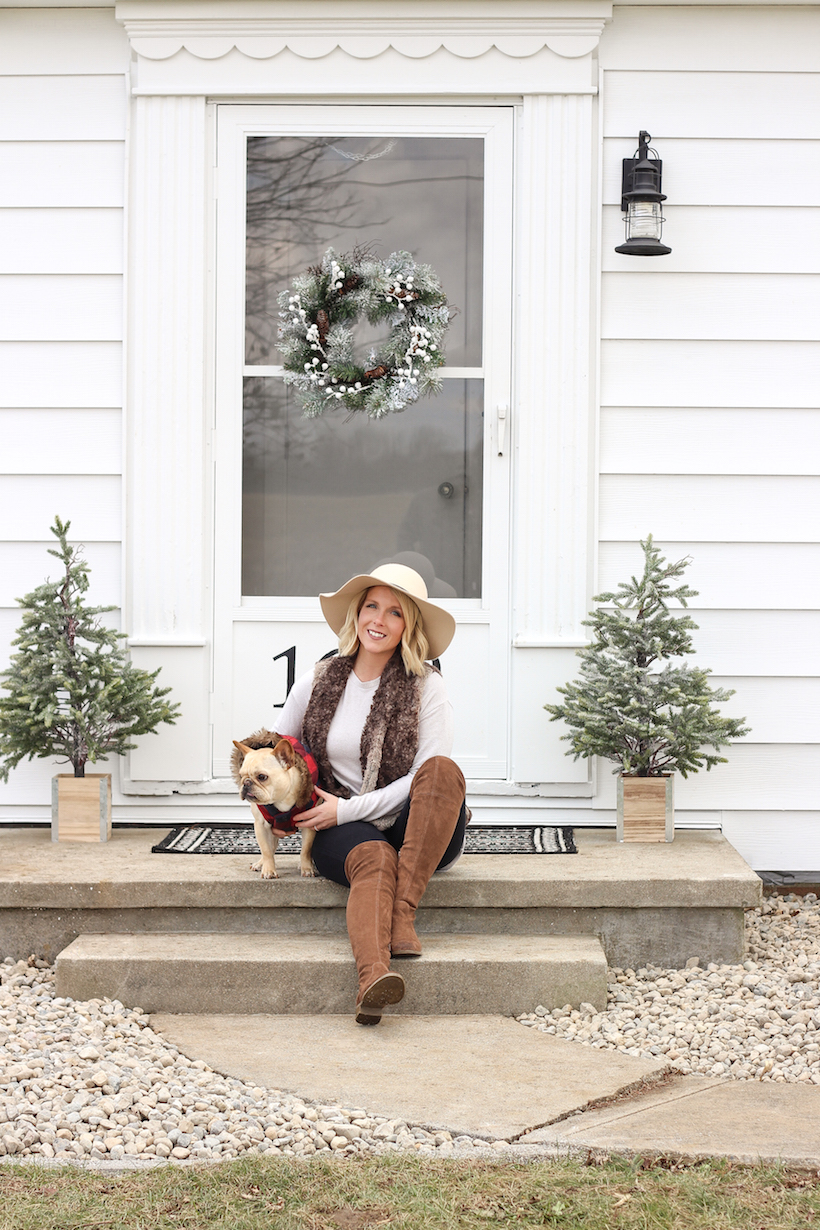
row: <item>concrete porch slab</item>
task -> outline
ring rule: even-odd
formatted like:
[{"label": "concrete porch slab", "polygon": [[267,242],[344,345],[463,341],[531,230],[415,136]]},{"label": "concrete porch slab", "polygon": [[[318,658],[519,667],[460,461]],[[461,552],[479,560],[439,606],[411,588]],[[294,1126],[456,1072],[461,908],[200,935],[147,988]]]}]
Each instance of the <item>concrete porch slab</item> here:
[{"label": "concrete porch slab", "polygon": [[659,1079],[667,1068],[662,1063],[576,1045],[525,1029],[512,1019],[493,1016],[385,1016],[378,1028],[356,1026],[351,1013],[344,1016],[182,1016],[155,1014],[151,1025],[190,1057],[201,1059],[223,1074],[293,1093],[317,1102],[333,1101],[434,1128],[495,1139],[513,1140],[593,1102]]},{"label": "concrete porch slab", "polygon": [[820,1166],[820,1087],[811,1084],[729,1080],[692,1076],[679,1078],[665,1087],[637,1094],[614,1106],[586,1112],[523,1136],[522,1144],[594,1149],[629,1154],[671,1155],[689,1159],[720,1156],[750,1164],[759,1161],[780,1161],[797,1166]]},{"label": "concrete porch slab", "polygon": [[[760,904],[763,884],[728,841],[716,830],[681,830],[671,844],[618,844],[613,829],[580,829],[576,831],[577,855],[470,855],[431,881],[424,899],[425,908],[569,908],[741,908]],[[0,908],[117,909],[159,907],[262,908],[281,907],[310,908],[344,905],[347,891],[327,881],[300,879],[297,855],[283,856],[277,860],[282,874],[278,881],[263,881],[250,869],[248,856],[150,854],[168,830],[115,830],[109,843],[68,844],[52,843],[49,829],[18,829],[0,828]]]},{"label": "concrete porch slab", "polygon": [[[673,844],[618,845],[612,830],[577,830],[578,855],[470,855],[431,881],[419,911],[418,930],[426,935],[594,936],[600,939],[610,965],[637,968],[647,963],[677,968],[694,956],[702,963],[737,963],[743,955],[743,909],[762,900],[762,883],[728,842],[715,830],[679,831]],[[51,959],[81,934],[215,933],[292,935],[299,932],[344,935],[346,890],[323,879],[302,880],[295,855],[279,859],[281,879],[263,882],[250,868],[250,857],[152,854],[150,848],[165,836],[162,830],[116,830],[108,844],[52,845],[49,830],[0,829],[0,952],[20,959],[33,952]]]}]

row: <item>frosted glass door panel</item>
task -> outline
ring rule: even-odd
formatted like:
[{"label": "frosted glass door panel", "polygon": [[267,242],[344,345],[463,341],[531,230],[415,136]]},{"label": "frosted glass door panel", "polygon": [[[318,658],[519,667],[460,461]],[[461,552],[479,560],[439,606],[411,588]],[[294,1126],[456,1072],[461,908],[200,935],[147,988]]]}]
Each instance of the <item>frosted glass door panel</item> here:
[{"label": "frosted glass door panel", "polygon": [[403,412],[375,422],[362,414],[328,413],[318,419],[304,419],[291,392],[276,377],[250,377],[245,380],[243,519],[243,592],[247,595],[310,595],[335,588],[357,572],[398,556],[425,575],[431,596],[477,598],[481,596],[483,380],[447,379],[439,396],[421,400]]},{"label": "frosted glass door panel", "polygon": [[[481,366],[483,195],[483,139],[458,137],[310,136],[271,135],[248,138],[246,325],[246,363],[271,366],[283,362],[277,347],[278,295],[297,274],[318,263],[328,246],[341,253],[363,246],[382,259],[398,249],[409,250],[416,260],[433,266],[457,315],[448,331],[446,352],[448,366]],[[364,326],[359,329],[362,346],[371,340]]]},{"label": "frosted glass door panel", "polygon": [[[244,409],[243,520],[243,593],[248,596],[303,596],[342,582],[352,573],[408,551],[438,597],[481,597],[483,405],[481,358],[484,141],[473,137],[319,136],[264,135],[248,137],[246,257],[246,372]],[[303,420],[298,401],[269,370],[283,361],[277,346],[280,292],[305,268],[317,264],[330,245],[340,253],[363,247],[384,258],[399,248],[434,267],[456,312],[446,339],[447,366],[474,369],[476,379],[445,378],[441,393],[377,422],[336,409],[315,420]],[[355,339],[360,358],[387,333],[358,322]],[[265,375],[252,376],[253,367],[267,368]]]}]

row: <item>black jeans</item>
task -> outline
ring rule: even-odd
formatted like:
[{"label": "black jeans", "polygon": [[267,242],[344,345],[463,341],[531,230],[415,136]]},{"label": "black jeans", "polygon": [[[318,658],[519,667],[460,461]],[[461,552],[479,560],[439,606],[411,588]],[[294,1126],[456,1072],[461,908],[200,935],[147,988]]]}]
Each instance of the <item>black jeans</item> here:
[{"label": "black jeans", "polygon": [[[381,831],[366,821],[356,821],[317,831],[312,851],[313,860],[320,875],[345,887],[350,887],[344,869],[347,856],[357,845],[367,841],[386,841],[399,851],[403,843],[410,809],[409,797],[394,823],[388,830]],[[461,810],[451,839],[437,869],[445,867],[457,857],[463,847],[466,824],[466,803],[462,803]]]}]

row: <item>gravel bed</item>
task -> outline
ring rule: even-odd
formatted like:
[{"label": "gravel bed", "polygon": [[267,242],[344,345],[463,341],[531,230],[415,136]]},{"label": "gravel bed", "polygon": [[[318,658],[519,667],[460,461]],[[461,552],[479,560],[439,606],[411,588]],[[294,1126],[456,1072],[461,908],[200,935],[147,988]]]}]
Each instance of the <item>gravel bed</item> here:
[{"label": "gravel bed", "polygon": [[607,1011],[598,1013],[591,1004],[582,1005],[580,1011],[567,1007],[550,1012],[542,1006],[518,1018],[523,1025],[595,1048],[617,1050],[631,1055],[666,1059],[682,1073],[700,1073],[731,1078],[820,1084],[820,903],[814,893],[801,897],[794,894],[767,897],[762,907],[746,913],[746,960],[742,965],[700,966],[698,956],[692,956],[685,969],[610,969]]},{"label": "gravel bed", "polygon": [[462,1155],[468,1150],[507,1149],[505,1142],[428,1131],[399,1119],[368,1115],[363,1109],[332,1104],[311,1104],[291,1095],[222,1076],[199,1060],[192,1061],[151,1029],[148,1016],[115,1000],[99,999],[81,1002],[55,997],[54,970],[41,960],[15,961],[8,957],[0,966],[0,1157],[51,1159],[88,1162],[211,1161],[252,1153],[293,1156],[368,1155],[406,1150],[438,1156]]},{"label": "gravel bed", "polygon": [[[136,1164],[166,1161],[211,1161],[252,1153],[293,1156],[366,1155],[406,1150],[440,1156],[508,1148],[506,1142],[429,1131],[405,1121],[367,1114],[363,1108],[308,1102],[216,1073],[200,1060],[191,1060],[150,1028],[148,1015],[108,999],[80,1002],[55,997],[54,970],[41,960],[14,961],[9,957],[0,964],[0,1157]],[[741,965],[700,967],[695,955],[684,970],[610,970],[608,1010],[599,1014],[591,1005],[549,1011],[543,1007],[518,1018],[523,1025],[590,1046],[667,1060],[680,1071],[747,1079],[820,1083],[820,903],[815,895],[800,896],[773,896],[746,917],[747,960]]]}]

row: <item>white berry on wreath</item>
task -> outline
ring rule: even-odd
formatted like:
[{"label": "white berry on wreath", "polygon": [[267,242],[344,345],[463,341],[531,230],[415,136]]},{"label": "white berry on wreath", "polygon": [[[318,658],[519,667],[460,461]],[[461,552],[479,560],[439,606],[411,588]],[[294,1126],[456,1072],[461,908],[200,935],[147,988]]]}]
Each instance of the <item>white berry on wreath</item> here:
[{"label": "white berry on wreath", "polygon": [[[453,313],[435,273],[429,265],[417,264],[408,252],[395,252],[384,262],[362,248],[340,256],[329,248],[319,264],[295,278],[292,287],[280,294],[280,349],[284,358],[285,382],[293,387],[307,417],[320,416],[329,405],[337,409],[340,401],[350,412],[363,412],[376,419],[402,410],[420,396],[440,390],[438,370],[445,362],[443,339]],[[355,359],[353,325],[362,317],[372,325],[389,322],[390,334],[377,352],[371,350],[367,367]]]}]

